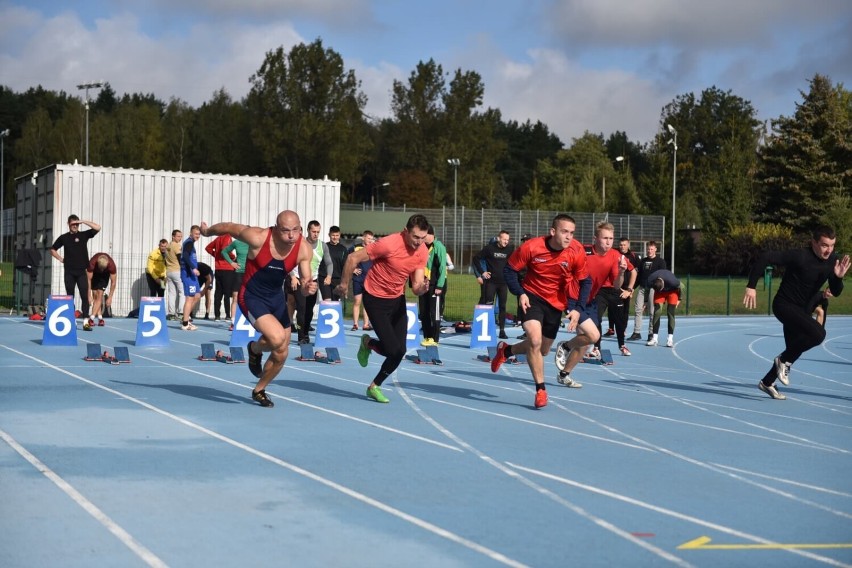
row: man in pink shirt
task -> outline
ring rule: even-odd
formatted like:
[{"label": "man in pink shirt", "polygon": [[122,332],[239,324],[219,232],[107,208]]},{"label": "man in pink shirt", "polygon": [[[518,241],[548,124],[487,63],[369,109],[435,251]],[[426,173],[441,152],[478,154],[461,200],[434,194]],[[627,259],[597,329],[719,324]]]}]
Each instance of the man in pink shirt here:
[{"label": "man in pink shirt", "polygon": [[405,284],[409,283],[414,294],[420,296],[428,291],[428,282],[424,275],[429,252],[423,244],[429,225],[425,216],[417,214],[409,218],[405,228],[401,232],[389,235],[350,254],[344,266],[340,284],[335,290],[340,297],[346,296],[354,269],[359,263],[369,260],[373,263],[364,284],[363,303],[378,339],[373,339],[367,333],[362,336],[357,358],[362,367],[367,367],[370,350],[386,357],[379,372],[367,389],[367,397],[381,403],[389,402],[380,388],[385,379],[396,370],[404,357],[406,350],[407,314],[405,296]]}]

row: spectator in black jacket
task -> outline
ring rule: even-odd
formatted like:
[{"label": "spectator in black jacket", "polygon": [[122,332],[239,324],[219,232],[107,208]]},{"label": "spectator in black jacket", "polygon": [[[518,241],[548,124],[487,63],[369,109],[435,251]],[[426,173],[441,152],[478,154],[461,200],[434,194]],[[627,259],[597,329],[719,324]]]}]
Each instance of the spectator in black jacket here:
[{"label": "spectator in black jacket", "polygon": [[503,271],[509,257],[514,250],[514,245],[509,244],[510,236],[509,231],[501,230],[496,239],[484,247],[476,256],[479,266],[479,275],[478,280],[482,287],[480,303],[494,305],[495,295],[499,303],[497,311],[497,322],[499,329],[499,339],[508,339],[505,331],[506,305],[508,294],[508,288],[503,276]]},{"label": "spectator in black jacket", "polygon": [[[647,256],[641,259],[638,265],[639,270],[636,283],[634,313],[634,323],[633,334],[627,339],[632,340],[641,339],[642,320],[644,311],[648,309],[649,321],[653,314],[654,305],[651,294],[649,277],[655,271],[667,268],[666,260],[657,255],[657,242],[650,241],[646,244]],[[648,342],[652,337],[652,331],[649,324]]]}]

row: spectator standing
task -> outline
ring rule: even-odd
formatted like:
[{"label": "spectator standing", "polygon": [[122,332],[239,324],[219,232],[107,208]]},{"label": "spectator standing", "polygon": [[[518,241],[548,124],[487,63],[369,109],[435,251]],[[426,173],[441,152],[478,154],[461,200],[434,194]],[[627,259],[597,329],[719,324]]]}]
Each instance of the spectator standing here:
[{"label": "spectator standing", "polygon": [[[317,287],[313,287],[313,293],[303,293],[304,288],[301,284],[297,266],[291,273],[291,289],[295,292],[296,306],[296,314],[298,322],[298,344],[310,344],[309,333],[312,329],[311,324],[317,299]],[[317,282],[320,264],[325,263],[327,274],[332,272],[332,261],[326,244],[320,240],[321,227],[319,221],[313,220],[308,223],[308,234],[305,240],[314,253],[311,262],[311,277],[313,281]]]},{"label": "spectator standing", "polygon": [[152,297],[163,297],[165,292],[166,274],[165,255],[168,248],[168,241],[165,239],[161,239],[157,247],[150,252],[147,259],[146,268],[146,278],[149,288],[149,295]]},{"label": "spectator standing", "polygon": [[166,274],[166,293],[165,293],[167,312],[167,319],[177,319],[181,316],[184,300],[183,284],[181,278],[182,266],[181,262],[182,240],[183,232],[175,228],[172,232],[172,239],[168,246],[165,254]]},{"label": "spectator standing", "polygon": [[340,227],[336,226],[332,226],[329,230],[329,240],[326,244],[328,251],[328,255],[332,262],[332,270],[330,276],[328,273],[327,264],[323,262],[319,267],[318,277],[319,285],[323,300],[329,300],[336,301],[342,298],[335,293],[334,289],[339,285],[343,267],[348,253],[348,248],[340,243],[341,235]]},{"label": "spectator standing", "polygon": [[[92,294],[92,312],[93,318],[89,318],[88,322],[90,326],[104,326],[104,313],[108,312],[117,289],[117,269],[114,260],[106,253],[97,253],[90,260],[86,269],[87,282]],[[109,285],[109,294],[105,293]]]},{"label": "spectator standing", "polygon": [[[354,323],[351,330],[356,332],[359,328],[358,325],[362,303],[364,287],[364,283],[367,277],[373,261],[368,258],[358,263],[357,263],[353,271],[352,280],[353,296],[354,300],[353,307],[353,317]],[[355,245],[350,249],[349,254],[350,255],[372,244],[375,240],[374,233],[369,230],[365,230],[362,234],[362,241],[360,245]],[[363,330],[367,331],[372,330],[368,313],[365,307],[363,309]]]},{"label": "spectator standing", "polygon": [[[231,313],[231,301],[236,288],[236,274],[233,264],[234,257],[227,257],[220,253],[231,244],[233,240],[230,234],[225,234],[217,237],[204,247],[207,253],[214,257],[214,270],[215,288],[213,300],[214,321],[219,321],[222,314],[226,317]],[[224,312],[221,312],[221,308],[224,303]]]},{"label": "spectator standing", "polygon": [[190,235],[183,243],[181,249],[181,279],[185,297],[181,322],[181,329],[187,331],[193,331],[198,328],[191,322],[191,316],[199,299],[200,293],[199,271],[195,245],[201,234],[199,225],[192,225]]},{"label": "spectator standing", "polygon": [[514,246],[510,244],[510,235],[508,231],[502,229],[496,239],[484,247],[476,256],[479,263],[479,276],[478,281],[481,285],[481,303],[494,305],[495,296],[498,302],[497,319],[500,340],[509,338],[505,332],[506,306],[508,295],[508,288],[504,278],[504,271],[508,258],[514,250]]},{"label": "spectator standing", "polygon": [[447,274],[446,260],[447,256],[445,245],[435,238],[434,227],[430,223],[424,242],[428,253],[424,274],[429,286],[427,293],[419,296],[419,315],[421,322],[423,339],[420,344],[423,346],[437,346],[440,340],[440,326],[444,291],[446,286]]},{"label": "spectator standing", "polygon": [[[638,340],[642,338],[641,334],[643,315],[647,307],[650,322],[653,316],[653,305],[649,277],[655,271],[667,268],[666,260],[657,255],[657,243],[654,241],[650,241],[646,244],[647,256],[642,258],[638,266],[639,270],[635,292],[634,316],[634,325],[633,332],[628,340]],[[649,323],[649,331],[647,339],[650,341],[652,334]]]},{"label": "spectator standing", "polygon": [[230,263],[234,269],[235,279],[235,284],[231,299],[229,316],[230,322],[229,330],[233,332],[234,321],[237,304],[237,295],[241,285],[245,272],[247,256],[249,252],[249,245],[237,239],[233,239],[231,243],[222,251],[221,256],[225,258],[237,257]]},{"label": "spectator standing", "polygon": [[[88,241],[95,237],[101,229],[100,225],[92,221],[81,220],[77,215],[71,214],[67,220],[69,231],[61,235],[56,239],[51,248],[51,255],[64,265],[64,282],[67,295],[74,297],[75,289],[79,290],[81,302],[81,315],[82,319],[88,319],[92,296],[91,291],[88,286],[87,267],[89,262]],[[79,230],[81,224],[86,225],[90,228],[84,231]],[[64,256],[59,253],[59,249],[64,249]]]}]

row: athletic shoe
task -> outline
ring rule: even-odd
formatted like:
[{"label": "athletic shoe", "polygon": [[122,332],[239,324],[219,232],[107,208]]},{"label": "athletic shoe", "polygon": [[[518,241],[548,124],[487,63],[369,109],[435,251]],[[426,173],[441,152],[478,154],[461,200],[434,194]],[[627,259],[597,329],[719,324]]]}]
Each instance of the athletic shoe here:
[{"label": "athletic shoe", "polygon": [[776,372],[776,376],[779,381],[786,386],[789,385],[789,376],[791,365],[790,363],[783,363],[780,359],[780,357],[776,357],[774,360],[774,364]]},{"label": "athletic shoe", "polygon": [[372,325],[366,324],[363,328],[364,331],[372,331],[373,329]]},{"label": "athletic shoe", "polygon": [[496,373],[501,366],[506,360],[505,350],[508,346],[507,342],[501,341],[497,345],[496,353],[490,364],[491,372]]},{"label": "athletic shoe", "polygon": [[499,333],[498,338],[501,339],[508,339],[508,337],[504,330],[501,330]]},{"label": "athletic shoe", "polygon": [[95,322],[90,318],[88,318],[86,324],[87,322],[90,327],[94,327],[95,326]]},{"label": "athletic shoe", "polygon": [[248,356],[248,367],[250,371],[255,377],[260,378],[263,371],[262,361],[263,357],[263,353],[255,354],[252,349],[252,345],[255,341],[250,341],[247,346]]},{"label": "athletic shoe", "polygon": [[350,331],[357,331],[359,328],[357,324],[355,324],[351,327]]},{"label": "athletic shoe", "polygon": [[264,389],[259,391],[252,391],[252,398],[257,402],[263,407],[273,407],[274,405],[273,401],[268,397]]},{"label": "athletic shoe", "polygon": [[548,397],[546,389],[539,389],[535,395],[534,404],[536,408],[541,408],[547,405],[548,401]]},{"label": "athletic shoe", "polygon": [[572,379],[569,374],[560,372],[557,377],[557,382],[560,384],[569,388],[582,388],[582,384]]},{"label": "athletic shoe", "polygon": [[609,328],[605,334],[603,335],[608,336],[613,336],[615,335],[615,331],[613,328]]},{"label": "athletic shoe", "polygon": [[209,314],[208,312],[207,315],[206,313],[203,319],[205,320],[209,320],[210,319]]},{"label": "athletic shoe", "polygon": [[785,400],[786,396],[780,393],[774,385],[766,386],[761,380],[758,384],[759,389],[768,395],[773,399],[780,400]]},{"label": "athletic shoe", "polygon": [[641,340],[642,338],[641,334],[636,332],[634,332],[631,336],[627,338],[628,340],[632,341],[637,340]]},{"label": "athletic shoe", "polygon": [[620,347],[620,350],[623,356],[631,356],[631,352],[629,350],[626,346],[627,345],[624,345]]},{"label": "athletic shoe", "polygon": [[425,347],[436,346],[439,344],[433,339],[431,338],[427,338],[421,341],[421,346]]},{"label": "athletic shoe", "polygon": [[105,322],[103,318],[99,319],[97,325],[103,327],[101,326],[105,326]]},{"label": "athletic shoe", "polygon": [[298,338],[298,344],[301,345],[305,345],[310,344],[310,340],[309,337]]},{"label": "athletic shoe", "polygon": [[182,322],[181,327],[182,330],[187,331],[193,331],[197,330],[197,326],[190,322]]},{"label": "athletic shoe", "polygon": [[229,331],[233,331],[234,330],[234,326],[233,323],[229,325]]},{"label": "athletic shoe", "polygon": [[84,331],[92,331],[93,327],[87,322],[84,322],[83,326],[82,327]]},{"label": "athletic shoe", "polygon": [[368,365],[368,361],[370,354],[369,342],[371,338],[368,334],[362,334],[360,346],[357,354],[357,358],[359,363],[362,367],[366,367]]},{"label": "athletic shoe", "polygon": [[570,350],[567,346],[567,342],[563,342],[558,343],[555,355],[555,364],[557,368],[560,372],[564,371],[565,366],[566,366]]},{"label": "athletic shoe", "polygon": [[601,354],[599,349],[595,347],[585,355],[586,358],[601,359]]},{"label": "athletic shoe", "polygon": [[367,389],[366,394],[368,398],[380,403],[389,403],[389,399],[384,395],[379,386],[370,388],[369,386]]},{"label": "athletic shoe", "polygon": [[666,343],[666,347],[673,348],[674,346],[674,342],[672,337],[668,338]]},{"label": "athletic shoe", "polygon": [[657,346],[658,344],[658,340],[651,337],[646,343],[647,346]]}]

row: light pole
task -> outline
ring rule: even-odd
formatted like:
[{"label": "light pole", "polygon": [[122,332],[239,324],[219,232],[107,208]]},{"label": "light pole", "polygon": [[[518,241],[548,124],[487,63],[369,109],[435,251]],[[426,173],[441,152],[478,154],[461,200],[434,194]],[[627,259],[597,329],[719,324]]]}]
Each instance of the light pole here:
[{"label": "light pole", "polygon": [[86,121],[86,146],[85,165],[89,166],[89,102],[88,89],[101,88],[106,84],[102,81],[97,82],[87,83],[76,86],[79,90],[85,90],[85,99]]},{"label": "light pole", "polygon": [[5,192],[5,168],[4,159],[5,155],[4,140],[10,133],[10,129],[6,129],[0,132],[0,263],[3,262],[4,247],[5,243],[4,223],[5,213],[4,215]]},{"label": "light pole", "polygon": [[446,160],[454,167],[454,214],[453,237],[453,259],[454,263],[460,264],[457,247],[458,240],[457,233],[458,229],[457,210],[457,172],[460,164],[460,160],[456,158]]},{"label": "light pole", "polygon": [[673,274],[675,271],[675,237],[676,215],[676,169],[677,141],[677,131],[671,124],[667,124],[667,128],[673,137],[668,143],[673,145],[673,178],[672,201],[672,215],[671,222],[672,226],[671,231],[671,264],[670,269]]},{"label": "light pole", "polygon": [[385,182],[379,185],[373,186],[372,190],[371,201],[371,210],[375,210],[376,193],[376,189],[378,189],[383,187],[387,187],[391,184],[389,182]]}]

